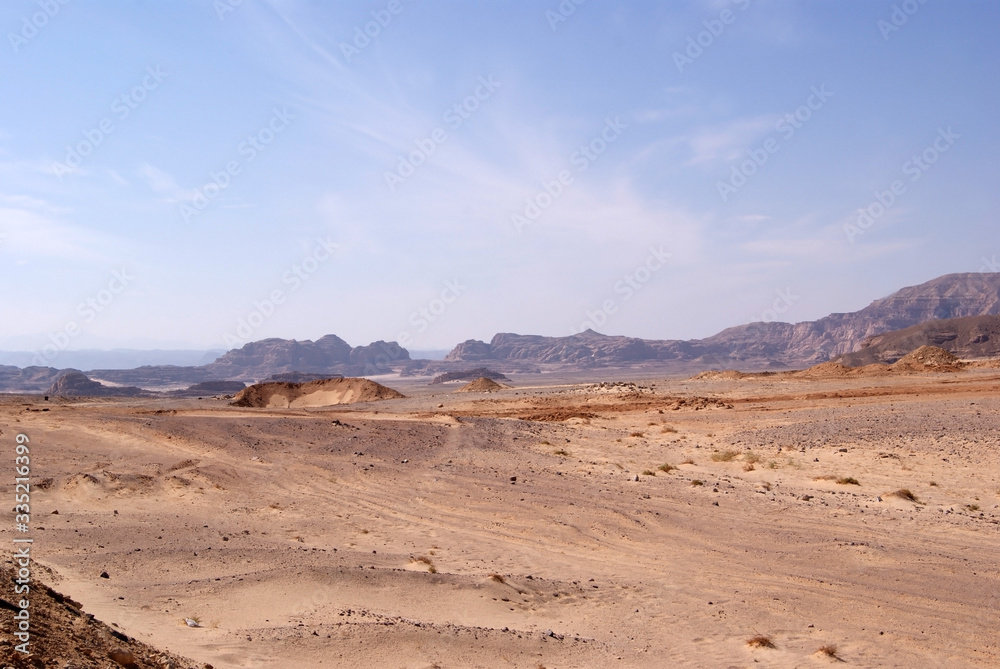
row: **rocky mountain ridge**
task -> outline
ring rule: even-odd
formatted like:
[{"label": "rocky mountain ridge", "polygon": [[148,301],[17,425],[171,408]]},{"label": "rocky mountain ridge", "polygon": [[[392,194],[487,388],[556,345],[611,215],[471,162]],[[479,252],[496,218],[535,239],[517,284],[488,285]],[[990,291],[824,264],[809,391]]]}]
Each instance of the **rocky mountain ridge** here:
[{"label": "rocky mountain ridge", "polygon": [[871,337],[933,320],[1000,314],[1000,273],[967,273],[946,275],[917,286],[906,287],[854,313],[835,313],[815,321],[797,323],[759,322],[732,327],[708,338],[697,340],[647,340],[629,337],[602,335],[591,330],[565,337],[551,337],[498,333],[489,343],[470,339],[456,346],[444,360],[451,362],[472,362],[515,361],[525,363],[573,365],[584,367],[619,366],[647,363],[669,363],[748,368],[787,368],[813,365],[854,351]]}]

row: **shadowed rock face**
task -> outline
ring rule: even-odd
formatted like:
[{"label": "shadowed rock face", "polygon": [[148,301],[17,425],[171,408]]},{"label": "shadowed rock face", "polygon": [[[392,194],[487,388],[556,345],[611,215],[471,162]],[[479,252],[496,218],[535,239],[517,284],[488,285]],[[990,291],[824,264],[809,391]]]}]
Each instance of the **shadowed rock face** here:
[{"label": "shadowed rock face", "polygon": [[646,340],[602,335],[591,330],[567,337],[548,337],[499,333],[488,343],[471,339],[458,345],[445,359],[454,362],[486,360],[604,366],[652,361],[700,362],[707,365],[720,364],[805,366],[822,362],[855,350],[871,337],[937,319],[1000,314],[1000,273],[969,273],[947,275],[921,285],[905,288],[857,312],[832,314],[819,320],[799,323],[752,323],[727,329],[709,338],[698,340]]},{"label": "shadowed rock face", "polygon": [[880,362],[893,363],[922,346],[937,346],[963,359],[990,358],[1000,357],[1000,316],[974,316],[970,317],[931,321],[907,328],[869,338],[862,343],[859,350],[842,356],[838,361],[852,367]]}]

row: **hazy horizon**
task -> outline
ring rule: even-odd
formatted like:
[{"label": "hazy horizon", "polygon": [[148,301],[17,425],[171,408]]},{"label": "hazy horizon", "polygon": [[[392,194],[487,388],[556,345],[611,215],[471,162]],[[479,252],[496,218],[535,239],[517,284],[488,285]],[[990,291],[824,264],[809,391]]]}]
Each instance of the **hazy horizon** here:
[{"label": "hazy horizon", "polygon": [[999,6],[994,3],[704,1],[666,7],[653,3],[531,3],[439,5],[385,0],[340,9],[302,2],[257,0],[104,6],[23,0],[0,7],[5,42],[2,81],[17,96],[0,113],[0,257],[7,269],[0,350],[38,351],[54,338],[67,340],[64,353],[85,349],[219,350],[270,337],[305,340],[335,333],[353,345],[394,339],[410,350],[431,351],[502,332],[564,336],[583,329],[650,339],[693,339],[756,320],[806,321],[863,308],[874,300],[947,273],[999,270],[995,232],[998,131],[996,123]]}]

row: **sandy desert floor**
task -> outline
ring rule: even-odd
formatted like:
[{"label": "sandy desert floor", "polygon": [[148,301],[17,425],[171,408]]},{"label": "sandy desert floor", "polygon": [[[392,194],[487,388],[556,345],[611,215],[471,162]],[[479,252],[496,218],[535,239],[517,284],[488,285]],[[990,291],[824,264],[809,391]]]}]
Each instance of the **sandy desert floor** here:
[{"label": "sandy desert floor", "polygon": [[[10,445],[19,430],[32,439],[35,555],[44,580],[129,636],[216,667],[813,667],[983,667],[1000,665],[1000,377],[995,369],[897,378],[820,381],[767,379],[687,381],[672,378],[592,385],[545,377],[515,379],[516,388],[492,394],[453,393],[456,387],[383,380],[408,398],[325,409],[245,409],[217,400],[44,401],[9,397],[0,406],[0,438]],[[747,645],[754,635],[768,636],[774,648]],[[0,539],[9,546],[14,530],[3,524]],[[907,488],[914,499],[890,493]]]}]

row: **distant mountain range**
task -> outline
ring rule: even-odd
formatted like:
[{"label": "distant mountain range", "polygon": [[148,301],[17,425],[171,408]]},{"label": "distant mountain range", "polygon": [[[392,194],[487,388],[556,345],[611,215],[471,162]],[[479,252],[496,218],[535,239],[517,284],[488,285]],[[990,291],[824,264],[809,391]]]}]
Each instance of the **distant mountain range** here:
[{"label": "distant mountain range", "polygon": [[802,367],[822,362],[853,351],[870,337],[937,319],[1000,314],[1000,273],[968,273],[947,275],[917,286],[907,287],[856,312],[832,314],[819,320],[799,323],[760,322],[729,328],[711,337],[698,340],[647,340],[621,336],[606,336],[589,330],[572,336],[552,337],[499,333],[489,343],[471,339],[458,345],[444,359],[449,362],[486,363],[525,363],[587,367],[626,366],[645,363],[674,363],[687,368],[694,366],[706,369],[721,366],[749,369]]},{"label": "distant mountain range", "polygon": [[832,314],[819,320],[794,324],[771,322],[740,325],[701,340],[647,340],[622,336],[607,336],[590,330],[564,338],[499,333],[489,343],[471,339],[458,345],[442,360],[411,360],[409,352],[394,342],[379,341],[355,348],[333,334],[311,341],[264,339],[230,351],[210,363],[193,366],[160,365],[121,369],[95,369],[52,386],[69,371],[46,367],[0,366],[0,391],[41,393],[51,388],[86,389],[88,378],[112,386],[133,386],[146,389],[183,389],[198,383],[221,381],[255,382],[276,377],[280,379],[331,376],[370,376],[395,372],[411,376],[431,376],[487,367],[498,372],[529,372],[602,368],[654,367],[666,373],[738,367],[744,371],[804,367],[837,358],[849,365],[878,361],[889,362],[925,344],[941,346],[962,357],[1000,357],[1000,319],[979,318],[1000,315],[1000,273],[948,274],[920,285],[904,288],[856,312]]}]

